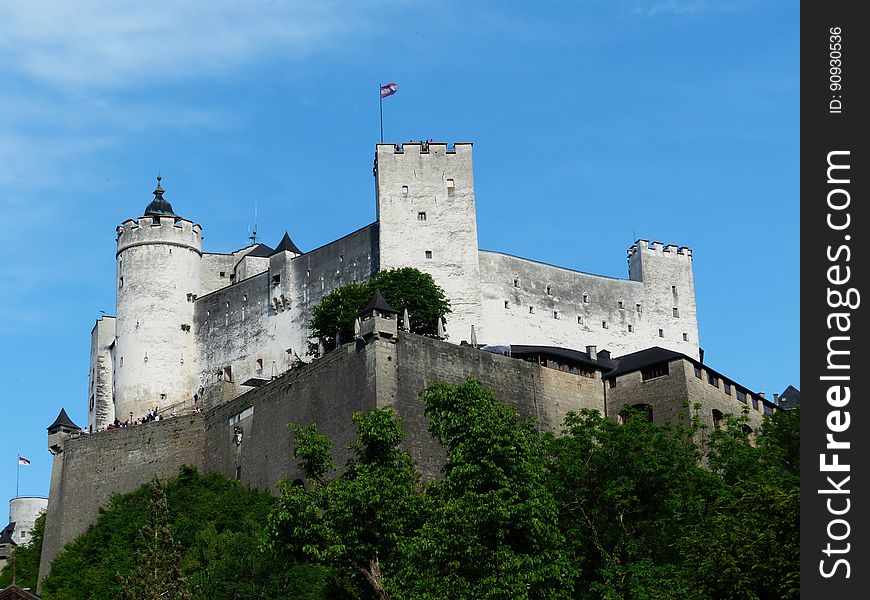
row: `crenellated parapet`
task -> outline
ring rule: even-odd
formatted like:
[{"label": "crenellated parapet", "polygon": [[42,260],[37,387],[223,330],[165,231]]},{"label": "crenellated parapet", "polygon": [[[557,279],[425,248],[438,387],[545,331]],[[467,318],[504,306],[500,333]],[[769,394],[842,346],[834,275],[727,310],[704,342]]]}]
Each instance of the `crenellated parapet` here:
[{"label": "crenellated parapet", "polygon": [[670,256],[688,259],[690,262],[692,258],[692,251],[689,247],[672,244],[668,244],[658,241],[651,242],[643,239],[639,239],[627,250],[627,258],[629,262],[639,253],[651,253],[662,257]]},{"label": "crenellated parapet", "polygon": [[143,216],[135,220],[129,219],[117,227],[117,255],[130,248],[146,245],[157,244],[189,248],[202,256],[202,243],[201,226],[191,221],[178,217]]}]

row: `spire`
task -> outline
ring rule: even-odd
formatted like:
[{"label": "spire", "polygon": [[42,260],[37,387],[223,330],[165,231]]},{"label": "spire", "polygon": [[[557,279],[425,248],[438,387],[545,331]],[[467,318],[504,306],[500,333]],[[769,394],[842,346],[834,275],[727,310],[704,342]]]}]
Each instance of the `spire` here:
[{"label": "spire", "polygon": [[78,431],[80,428],[72,422],[66,411],[62,408],[58,416],[52,424],[47,428],[49,432],[63,428],[72,429]]},{"label": "spire", "polygon": [[303,254],[301,250],[294,243],[289,236],[289,234],[285,231],[284,235],[278,246],[274,250],[273,255],[283,251],[288,251],[295,254],[299,255]]},{"label": "spire", "polygon": [[367,306],[359,312],[359,316],[364,318],[375,315],[390,318],[388,315],[397,315],[398,313],[384,298],[380,291],[381,290],[376,290],[375,295]]},{"label": "spire", "polygon": [[161,217],[161,216],[174,217],[179,217],[173,211],[171,204],[162,197],[165,191],[162,187],[161,182],[162,178],[158,174],[157,179],[157,186],[153,193],[155,197],[145,210],[144,216]]}]

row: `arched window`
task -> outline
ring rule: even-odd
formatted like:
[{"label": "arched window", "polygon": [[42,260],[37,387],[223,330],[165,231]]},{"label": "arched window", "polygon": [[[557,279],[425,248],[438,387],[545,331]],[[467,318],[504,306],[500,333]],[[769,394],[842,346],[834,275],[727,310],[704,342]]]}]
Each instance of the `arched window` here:
[{"label": "arched window", "polygon": [[724,415],[721,411],[717,409],[713,409],[712,414],[713,424],[716,429],[720,428],[723,422]]}]

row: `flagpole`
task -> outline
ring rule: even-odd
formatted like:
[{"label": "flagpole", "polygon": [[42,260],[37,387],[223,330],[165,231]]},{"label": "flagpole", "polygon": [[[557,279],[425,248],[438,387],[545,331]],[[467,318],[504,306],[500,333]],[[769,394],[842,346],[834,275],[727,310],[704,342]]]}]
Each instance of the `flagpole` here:
[{"label": "flagpole", "polygon": [[19,496],[19,486],[20,466],[20,457],[21,455],[19,451],[17,458],[16,481],[16,500]]},{"label": "flagpole", "polygon": [[383,125],[383,112],[382,108],[383,102],[383,96],[381,90],[381,84],[379,84],[379,102],[380,124],[380,140],[382,144],[384,142]]}]

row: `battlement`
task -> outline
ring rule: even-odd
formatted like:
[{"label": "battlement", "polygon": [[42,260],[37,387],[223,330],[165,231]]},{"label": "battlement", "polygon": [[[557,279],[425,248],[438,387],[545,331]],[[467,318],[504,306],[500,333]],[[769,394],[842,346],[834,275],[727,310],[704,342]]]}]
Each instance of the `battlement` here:
[{"label": "battlement", "polygon": [[149,216],[144,216],[137,219],[129,219],[116,228],[118,249],[117,253],[119,254],[128,248],[148,244],[165,244],[189,247],[201,255],[201,226],[187,219],[166,217],[156,218]]},{"label": "battlement", "polygon": [[658,241],[651,242],[648,240],[639,239],[627,250],[627,257],[629,261],[637,254],[641,252],[655,254],[659,256],[672,256],[678,258],[682,258],[692,261],[692,251],[689,247],[672,244],[668,244]]},{"label": "battlement", "polygon": [[461,155],[470,154],[473,146],[472,142],[457,142],[450,144],[446,142],[424,141],[410,141],[402,144],[384,143],[377,144],[377,155],[397,154],[422,155],[432,154],[437,155],[452,155],[457,154]]}]

